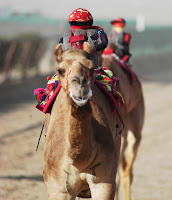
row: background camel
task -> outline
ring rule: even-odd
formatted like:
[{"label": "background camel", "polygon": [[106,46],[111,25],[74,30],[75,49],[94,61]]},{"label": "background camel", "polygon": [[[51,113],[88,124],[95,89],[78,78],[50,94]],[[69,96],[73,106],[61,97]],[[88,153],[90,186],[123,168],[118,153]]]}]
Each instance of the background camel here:
[{"label": "background camel", "polygon": [[131,185],[133,178],[133,166],[141,140],[141,134],[143,126],[144,120],[144,112],[145,112],[143,95],[141,85],[139,81],[135,75],[131,74],[135,76],[133,80],[129,79],[127,74],[123,71],[122,67],[119,64],[114,58],[114,54],[110,54],[108,55],[103,55],[102,58],[102,66],[107,68],[111,70],[113,72],[114,76],[118,78],[119,80],[119,86],[122,93],[125,99],[127,109],[128,117],[128,122],[125,123],[125,126],[127,126],[126,130],[132,131],[126,134],[123,134],[122,141],[120,159],[119,167],[120,169],[120,179],[119,178],[118,176],[117,181],[117,186],[116,199],[118,199],[118,195],[119,185],[121,179],[124,195],[124,199],[126,200],[130,200],[131,198]]},{"label": "background camel", "polygon": [[[93,200],[113,200],[115,193],[115,182],[118,163],[120,150],[121,136],[119,134],[123,127],[121,122],[117,113],[112,113],[112,106],[106,95],[95,85],[93,72],[94,68],[93,63],[90,58],[92,49],[88,43],[84,43],[84,50],[81,50],[75,47],[63,52],[60,44],[57,46],[55,52],[58,63],[57,70],[62,87],[58,95],[52,108],[51,115],[48,116],[46,124],[47,136],[45,144],[44,159],[44,168],[43,172],[44,178],[48,191],[49,200],[74,200],[77,196],[82,197],[90,197],[91,194]],[[119,109],[120,115],[124,122],[127,121],[126,107]]]}]

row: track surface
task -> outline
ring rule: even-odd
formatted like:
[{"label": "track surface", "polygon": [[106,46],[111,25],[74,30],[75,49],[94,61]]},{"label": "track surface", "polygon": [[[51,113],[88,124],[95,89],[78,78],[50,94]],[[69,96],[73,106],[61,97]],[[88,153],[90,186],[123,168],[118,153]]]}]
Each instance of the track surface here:
[{"label": "track surface", "polygon": [[[1,95],[0,100],[0,200],[47,200],[47,194],[42,177],[43,161],[43,154],[44,136],[42,137],[38,152],[35,151],[39,135],[45,115],[33,107],[37,104],[33,96],[33,92],[35,88],[46,86],[46,77],[39,77],[27,80],[23,83],[11,84],[6,84],[0,85],[0,91]],[[143,137],[136,161],[134,165],[134,181],[132,187],[132,200],[153,200],[172,199],[172,133],[172,125],[171,121],[172,107],[172,82],[171,64],[167,63],[165,70],[159,70],[153,73],[153,69],[148,67],[143,61],[136,62],[146,68],[137,68],[137,71],[144,76],[152,79],[155,81],[143,81],[143,86],[146,108],[146,117],[143,132]],[[158,69],[162,69],[155,57],[153,62],[157,61],[156,65]]]}]

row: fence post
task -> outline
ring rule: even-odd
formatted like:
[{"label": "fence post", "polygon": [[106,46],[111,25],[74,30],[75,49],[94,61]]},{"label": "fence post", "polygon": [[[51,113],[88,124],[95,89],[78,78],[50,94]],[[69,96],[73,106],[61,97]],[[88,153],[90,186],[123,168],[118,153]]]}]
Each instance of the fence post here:
[{"label": "fence post", "polygon": [[27,40],[24,44],[23,50],[21,56],[22,70],[21,68],[22,74],[22,78],[25,78],[26,76],[26,72],[27,70],[26,67],[27,69],[26,65],[27,57],[32,44],[33,43],[29,40]]},{"label": "fence post", "polygon": [[45,40],[41,40],[40,44],[35,54],[35,58],[36,68],[37,75],[39,73],[38,64],[39,61],[41,56],[42,55],[46,45],[44,44],[46,44]]},{"label": "fence post", "polygon": [[11,42],[7,53],[5,58],[4,65],[5,76],[5,80],[9,78],[9,72],[11,65],[11,61],[15,51],[17,43],[18,42],[15,41]]}]

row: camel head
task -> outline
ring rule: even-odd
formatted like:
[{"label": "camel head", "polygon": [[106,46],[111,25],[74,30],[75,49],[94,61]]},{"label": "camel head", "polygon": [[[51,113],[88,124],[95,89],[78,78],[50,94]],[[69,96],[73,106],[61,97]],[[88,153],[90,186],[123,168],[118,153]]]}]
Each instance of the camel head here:
[{"label": "camel head", "polygon": [[88,100],[92,95],[92,92],[90,86],[90,82],[93,78],[93,73],[94,67],[93,62],[91,59],[91,57],[93,50],[89,43],[85,42],[83,46],[84,46],[83,50],[80,49],[76,47],[73,47],[63,52],[61,44],[58,44],[55,49],[56,60],[58,61],[57,72],[62,88],[66,91],[72,99],[78,106],[82,106],[86,104]]}]

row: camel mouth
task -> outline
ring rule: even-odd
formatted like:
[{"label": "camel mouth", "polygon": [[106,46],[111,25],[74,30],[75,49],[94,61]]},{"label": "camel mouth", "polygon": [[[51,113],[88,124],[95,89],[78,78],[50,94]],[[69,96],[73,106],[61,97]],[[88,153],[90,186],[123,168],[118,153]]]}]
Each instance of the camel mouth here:
[{"label": "camel mouth", "polygon": [[92,95],[92,91],[90,87],[89,90],[89,91],[87,96],[83,98],[81,97],[77,97],[73,95],[71,89],[69,89],[70,95],[70,96],[75,103],[79,106],[82,106],[86,104],[88,100]]}]

